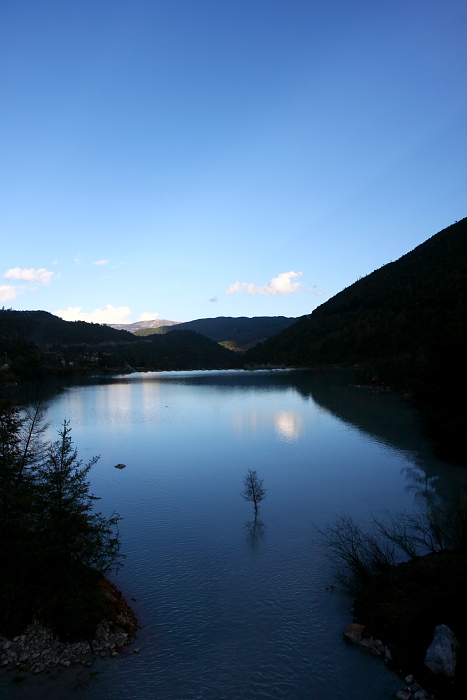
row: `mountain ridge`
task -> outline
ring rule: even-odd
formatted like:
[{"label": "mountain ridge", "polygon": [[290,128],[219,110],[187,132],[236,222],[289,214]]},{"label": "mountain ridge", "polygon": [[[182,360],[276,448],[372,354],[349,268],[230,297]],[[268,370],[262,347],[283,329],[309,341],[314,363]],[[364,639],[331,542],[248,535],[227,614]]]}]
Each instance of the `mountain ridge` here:
[{"label": "mountain ridge", "polygon": [[411,251],[355,282],[275,336],[246,352],[245,361],[254,364],[284,364],[297,367],[332,365],[359,365],[360,382],[389,385],[393,389],[410,392],[440,455],[467,465],[467,450],[463,443],[467,421],[466,408],[457,409],[460,394],[467,389],[467,372],[464,359],[467,337],[467,217],[432,236]]},{"label": "mountain ridge", "polygon": [[183,330],[191,330],[199,333],[214,341],[236,350],[245,350],[274,335],[295,322],[295,318],[281,316],[241,317],[230,317],[221,316],[213,318],[204,318],[178,324],[167,328],[164,332],[179,332]]},{"label": "mountain ridge", "polygon": [[153,319],[151,320],[143,321],[139,321],[131,323],[113,324],[104,324],[110,327],[117,330],[124,330],[129,332],[134,333],[139,330],[169,326],[175,325],[180,322],[163,319]]}]

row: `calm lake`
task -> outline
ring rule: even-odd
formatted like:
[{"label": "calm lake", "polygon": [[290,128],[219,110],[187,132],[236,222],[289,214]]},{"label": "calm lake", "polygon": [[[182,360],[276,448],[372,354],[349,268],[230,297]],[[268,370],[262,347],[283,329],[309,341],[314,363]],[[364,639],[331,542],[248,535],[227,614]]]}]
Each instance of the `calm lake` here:
[{"label": "calm lake", "polygon": [[[305,700],[326,698],[352,700],[389,699],[402,683],[381,661],[343,642],[342,629],[352,621],[350,597],[332,587],[333,574],[317,530],[345,512],[359,519],[416,508],[428,488],[445,495],[466,472],[434,459],[411,411],[400,398],[349,385],[349,375],[334,371],[208,371],[204,372],[140,373],[109,378],[95,378],[80,385],[62,388],[49,398],[47,415],[53,436],[65,418],[71,421],[73,439],[84,462],[97,454],[102,456],[91,472],[92,492],[101,498],[96,507],[107,515],[115,510],[122,515],[121,534],[125,565],[114,580],[134,606],[141,625],[135,644],[121,658],[97,661],[93,668],[65,669],[13,683],[13,673],[0,675],[0,696],[7,698],[117,700]],[[253,525],[253,506],[241,498],[243,477],[249,468],[256,469],[267,491],[256,529]],[[125,469],[114,469],[119,462],[127,465]]]}]

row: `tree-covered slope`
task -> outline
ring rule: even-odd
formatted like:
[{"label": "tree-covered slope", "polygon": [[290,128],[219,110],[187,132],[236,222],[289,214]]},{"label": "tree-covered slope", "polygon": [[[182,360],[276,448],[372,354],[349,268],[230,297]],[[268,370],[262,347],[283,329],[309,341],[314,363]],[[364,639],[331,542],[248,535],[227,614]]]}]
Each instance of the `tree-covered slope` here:
[{"label": "tree-covered slope", "polygon": [[100,366],[110,368],[128,365],[134,369],[141,368],[153,370],[225,369],[237,366],[237,355],[201,334],[186,330],[177,334],[153,335],[139,339],[137,343],[105,347],[101,348],[99,355]]},{"label": "tree-covered slope", "polygon": [[66,345],[84,343],[90,345],[109,343],[133,342],[135,340],[133,334],[123,331],[116,330],[108,326],[80,321],[65,321],[50,313],[43,311],[19,311],[2,309],[0,313],[0,338],[20,338],[33,342],[41,348],[61,344]]},{"label": "tree-covered slope", "polygon": [[230,368],[237,365],[237,355],[212,340],[192,331],[176,334],[158,335],[147,338],[140,338],[129,332],[116,330],[107,326],[82,322],[68,322],[42,311],[4,311],[0,311],[0,354],[6,365],[0,367],[0,385],[18,381],[28,381],[46,378],[50,376],[97,372],[101,370],[126,371],[130,368],[161,370],[216,368]]},{"label": "tree-covered slope", "polygon": [[278,333],[292,324],[297,319],[280,316],[276,317],[223,317],[199,319],[157,329],[158,332],[176,332],[191,330],[201,334],[217,342],[227,343],[234,349],[246,349]]},{"label": "tree-covered slope", "polygon": [[435,235],[406,255],[359,280],[275,337],[248,351],[246,358],[248,362],[285,364],[295,366],[317,366],[327,364],[358,364],[364,368],[369,379],[411,392],[441,453],[450,458],[467,463],[467,450],[461,438],[467,430],[467,414],[460,396],[467,387],[467,372],[464,359],[467,342],[467,219],[463,219]]},{"label": "tree-covered slope", "polygon": [[438,341],[449,343],[465,331],[467,300],[467,218],[437,234],[395,262],[390,263],[361,279],[320,306],[311,315],[302,317],[294,324],[275,337],[248,352],[247,359],[309,366],[314,364],[356,362],[395,357],[408,352],[415,352],[420,356]]}]

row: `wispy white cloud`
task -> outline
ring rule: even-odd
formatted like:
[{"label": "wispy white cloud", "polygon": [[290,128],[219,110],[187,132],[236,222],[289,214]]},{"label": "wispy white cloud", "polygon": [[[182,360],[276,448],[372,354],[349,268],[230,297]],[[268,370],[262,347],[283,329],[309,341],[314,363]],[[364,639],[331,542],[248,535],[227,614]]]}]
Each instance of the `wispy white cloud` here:
[{"label": "wispy white cloud", "polygon": [[145,321],[154,320],[158,317],[159,313],[157,312],[145,312],[140,315],[138,321]]},{"label": "wispy white cloud", "polygon": [[65,310],[59,310],[52,312],[56,315],[67,321],[75,321],[80,320],[88,322],[101,323],[128,323],[128,317],[131,312],[129,308],[125,306],[118,307],[108,304],[105,309],[98,308],[91,312],[84,312],[80,306],[74,307],[69,307]]},{"label": "wispy white cloud", "polygon": [[289,294],[297,292],[301,288],[302,284],[298,282],[291,281],[303,274],[299,272],[290,271],[281,273],[270,281],[267,285],[261,286],[257,286],[252,283],[242,282],[237,281],[231,285],[225,292],[229,295],[238,292],[244,291],[248,295],[266,295]]},{"label": "wispy white cloud", "polygon": [[15,299],[17,292],[16,287],[9,285],[0,286],[0,302],[9,301]]},{"label": "wispy white cloud", "polygon": [[99,266],[106,265],[110,262],[109,261],[108,259],[101,259],[103,260],[94,261],[93,264]]},{"label": "wispy white cloud", "polygon": [[36,269],[32,268],[29,269],[16,267],[8,270],[4,275],[5,279],[13,279],[28,282],[36,282],[40,284],[45,285],[49,283],[53,277],[54,273],[43,268]]},{"label": "wispy white cloud", "polygon": [[329,293],[328,291],[318,290],[317,289],[317,285],[313,285],[312,287],[307,289],[306,291],[310,293],[316,295],[314,296],[320,297]]}]

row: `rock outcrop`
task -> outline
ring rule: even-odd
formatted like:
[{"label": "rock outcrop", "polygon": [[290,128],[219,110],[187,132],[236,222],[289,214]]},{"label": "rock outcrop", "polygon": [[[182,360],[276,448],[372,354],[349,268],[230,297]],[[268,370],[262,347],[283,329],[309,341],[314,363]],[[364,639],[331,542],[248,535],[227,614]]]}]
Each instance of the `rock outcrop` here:
[{"label": "rock outcrop", "polygon": [[435,629],[433,640],[426,653],[424,664],[429,670],[438,675],[442,675],[448,677],[453,677],[455,673],[457,658],[459,647],[459,643],[453,631],[446,625],[442,624],[437,626]]}]

